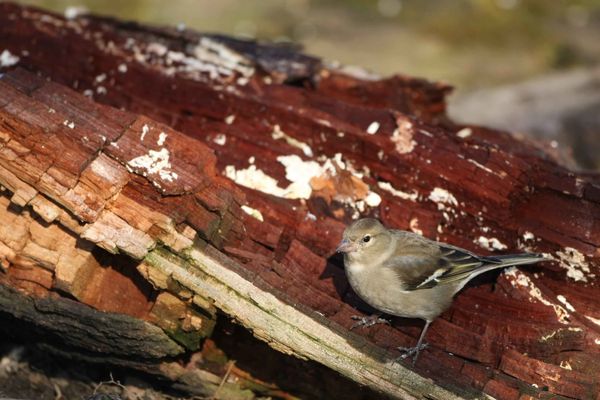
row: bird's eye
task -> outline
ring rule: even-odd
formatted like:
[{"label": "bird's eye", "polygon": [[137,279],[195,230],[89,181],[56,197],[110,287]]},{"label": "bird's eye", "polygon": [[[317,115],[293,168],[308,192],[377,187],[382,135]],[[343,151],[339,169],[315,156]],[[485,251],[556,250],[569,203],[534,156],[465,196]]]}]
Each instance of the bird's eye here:
[{"label": "bird's eye", "polygon": [[362,241],[366,243],[369,242],[371,240],[371,236],[369,235],[365,235],[362,240],[364,240]]}]

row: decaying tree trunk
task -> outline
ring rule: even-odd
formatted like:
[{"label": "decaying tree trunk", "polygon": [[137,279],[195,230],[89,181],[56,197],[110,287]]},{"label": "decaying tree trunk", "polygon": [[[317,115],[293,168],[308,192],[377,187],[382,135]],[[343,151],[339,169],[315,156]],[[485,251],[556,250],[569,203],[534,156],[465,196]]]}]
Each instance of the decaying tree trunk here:
[{"label": "decaying tree trunk", "polygon": [[[599,298],[600,188],[598,175],[579,175],[566,170],[536,146],[499,131],[455,125],[444,116],[446,86],[399,76],[380,79],[348,73],[285,46],[260,44],[182,30],[157,29],[85,15],[71,19],[3,2],[0,6],[0,45],[4,74],[0,80],[0,240],[0,315],[7,324],[26,323],[40,333],[45,343],[84,360],[119,364],[152,373],[209,396],[220,381],[204,362],[189,362],[192,353],[203,354],[219,318],[231,318],[279,352],[317,362],[362,385],[395,398],[452,398],[477,396],[483,392],[502,399],[563,397],[595,399],[600,387],[600,305]],[[451,309],[431,325],[429,344],[416,367],[393,362],[396,346],[413,345],[421,323],[399,319],[388,325],[349,331],[356,308],[368,312],[346,285],[341,259],[333,253],[346,224],[361,215],[379,217],[384,223],[483,253],[530,250],[547,253],[554,260],[538,267],[511,269],[462,291]],[[253,398],[256,394],[288,395],[237,367],[217,395],[222,398]]]}]

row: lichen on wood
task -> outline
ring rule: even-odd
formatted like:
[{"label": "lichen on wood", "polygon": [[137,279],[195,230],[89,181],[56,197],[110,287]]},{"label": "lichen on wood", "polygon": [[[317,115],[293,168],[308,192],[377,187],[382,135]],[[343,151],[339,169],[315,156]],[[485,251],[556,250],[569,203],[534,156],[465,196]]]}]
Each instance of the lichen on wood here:
[{"label": "lichen on wood", "polygon": [[[593,355],[600,354],[600,310],[598,304],[600,189],[597,176],[568,171],[533,143],[482,127],[454,125],[444,114],[448,86],[400,76],[383,79],[349,74],[287,48],[198,33],[146,27],[88,15],[69,20],[31,8],[0,3],[0,47],[22,56],[0,79],[0,170],[2,226],[0,230],[0,285],[23,292],[28,301],[70,302],[102,312],[125,314],[165,333],[164,339],[186,357],[199,349],[221,315],[231,318],[278,351],[317,362],[375,390],[396,398],[447,398],[488,394],[501,398],[541,394],[541,384],[557,395],[579,397],[599,390]],[[413,345],[420,328],[400,319],[388,325],[350,331],[353,315],[366,310],[349,288],[334,249],[347,222],[362,216],[376,216],[387,224],[486,254],[514,251],[542,251],[554,260],[535,268],[512,269],[460,293],[451,309],[432,324],[428,347],[415,367],[393,362],[397,346]],[[53,62],[58,57],[80,60],[88,67]],[[567,384],[555,384],[551,377],[566,369]],[[191,373],[179,360],[173,376]],[[202,367],[192,381],[204,381]]]}]

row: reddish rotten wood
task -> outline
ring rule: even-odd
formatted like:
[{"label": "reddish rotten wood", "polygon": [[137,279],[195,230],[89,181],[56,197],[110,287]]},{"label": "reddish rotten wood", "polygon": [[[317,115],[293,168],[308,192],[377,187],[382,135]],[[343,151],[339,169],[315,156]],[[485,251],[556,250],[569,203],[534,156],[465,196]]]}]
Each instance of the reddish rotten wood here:
[{"label": "reddish rotten wood", "polygon": [[[456,126],[443,115],[446,86],[403,77],[369,80],[326,67],[314,58],[274,47],[195,33],[143,27],[95,17],[66,20],[61,17],[5,3],[0,6],[0,46],[21,57],[18,65],[52,79],[49,83],[18,69],[8,72],[0,82],[1,127],[0,173],[14,203],[23,206],[49,201],[51,206],[39,207],[49,218],[109,250],[111,243],[137,259],[159,242],[178,249],[197,236],[242,264],[261,290],[272,291],[291,303],[311,310],[348,329],[358,303],[345,282],[340,259],[332,254],[346,223],[359,216],[375,215],[391,226],[413,231],[481,253],[528,251],[545,252],[555,259],[539,268],[523,268],[483,281],[459,295],[454,306],[431,326],[431,349],[423,353],[416,371],[451,389],[469,386],[501,398],[519,398],[522,391],[505,378],[507,373],[526,385],[545,381],[551,392],[570,397],[588,396],[599,387],[594,365],[600,353],[598,286],[600,230],[600,188],[597,175],[582,175],[565,169],[533,144],[486,128]],[[421,327],[400,319],[392,325],[356,330],[369,342],[394,353],[395,346],[412,344]],[[293,172],[331,165],[308,182],[308,194],[289,199]],[[47,292],[57,286],[43,274],[26,279],[11,265],[12,285],[25,288],[31,279]],[[152,170],[132,161],[167,149],[170,155],[168,168]],[[241,179],[242,172],[257,177],[260,171],[276,180],[280,189],[265,189]],[[131,247],[118,242],[126,227],[134,228],[136,240],[147,239],[147,247]],[[585,355],[566,367],[563,353],[574,350]],[[559,371],[574,378],[563,384],[548,384]],[[105,181],[92,172],[97,165],[111,172]],[[103,235],[107,226],[122,226],[112,235]],[[55,63],[56,58],[78,60],[82,63]],[[87,101],[67,86],[95,100]],[[102,307],[82,294],[91,306]],[[217,62],[206,57],[207,52],[217,56]],[[286,161],[298,162],[286,170]]]}]

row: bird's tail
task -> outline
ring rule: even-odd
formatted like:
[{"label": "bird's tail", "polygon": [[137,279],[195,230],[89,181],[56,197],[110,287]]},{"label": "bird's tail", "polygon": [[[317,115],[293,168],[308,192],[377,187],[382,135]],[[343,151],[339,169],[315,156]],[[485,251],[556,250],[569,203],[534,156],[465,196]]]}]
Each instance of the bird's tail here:
[{"label": "bird's tail", "polygon": [[481,257],[480,258],[485,264],[473,271],[468,280],[472,279],[481,274],[496,269],[527,264],[533,264],[541,261],[548,260],[548,258],[542,254],[532,253],[522,253],[520,254],[504,255]]},{"label": "bird's tail", "polygon": [[506,255],[502,255],[487,257],[483,257],[484,261],[488,262],[493,265],[494,264],[498,264],[492,268],[497,268],[527,264],[531,264],[550,259],[542,254],[534,253],[523,253],[521,254]]}]

